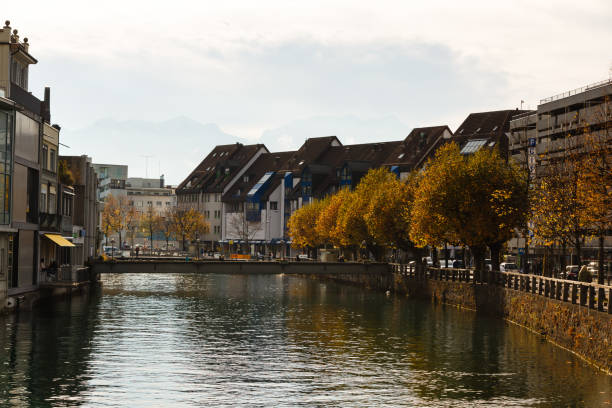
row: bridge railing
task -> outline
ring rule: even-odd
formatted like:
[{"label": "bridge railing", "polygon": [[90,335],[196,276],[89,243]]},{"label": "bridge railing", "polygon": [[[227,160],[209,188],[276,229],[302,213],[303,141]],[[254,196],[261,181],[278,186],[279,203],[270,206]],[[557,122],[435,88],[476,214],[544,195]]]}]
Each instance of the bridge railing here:
[{"label": "bridge railing", "polygon": [[419,268],[415,265],[399,264],[390,264],[392,271],[410,279],[426,279],[442,281],[462,282],[483,285],[493,285],[546,297],[552,299],[579,305],[590,309],[612,314],[612,286],[554,278],[528,274],[493,271],[485,271],[480,273],[471,269],[445,268]]}]

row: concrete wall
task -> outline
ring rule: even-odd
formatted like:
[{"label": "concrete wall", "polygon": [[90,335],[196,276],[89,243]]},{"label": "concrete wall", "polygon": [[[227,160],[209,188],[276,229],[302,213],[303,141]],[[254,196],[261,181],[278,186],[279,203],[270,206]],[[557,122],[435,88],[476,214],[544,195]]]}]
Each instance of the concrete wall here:
[{"label": "concrete wall", "polygon": [[[148,261],[109,262],[98,262],[92,265],[93,272],[98,273],[212,273],[235,274],[275,274],[282,273],[303,275],[320,274],[325,274],[345,280],[349,280],[352,276],[361,274],[366,275],[389,276],[387,264],[382,263],[362,264],[340,263],[320,263],[298,262],[287,263],[275,262],[237,262],[223,261],[215,262],[211,261],[195,262],[167,261]],[[355,283],[364,283],[370,280],[365,278],[356,278]],[[373,278],[376,282],[379,278]]]}]

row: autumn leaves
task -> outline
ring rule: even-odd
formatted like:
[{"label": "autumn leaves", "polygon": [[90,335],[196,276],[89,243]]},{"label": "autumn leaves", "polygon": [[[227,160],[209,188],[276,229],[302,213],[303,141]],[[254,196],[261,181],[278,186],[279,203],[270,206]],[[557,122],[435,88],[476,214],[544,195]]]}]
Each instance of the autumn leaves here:
[{"label": "autumn leaves", "polygon": [[296,211],[289,221],[289,229],[293,247],[314,248],[327,244],[340,248],[367,247],[377,258],[381,258],[385,250],[398,248],[407,251],[417,247],[438,246],[446,242],[458,245],[466,245],[480,254],[487,246],[494,250],[511,237],[515,229],[524,225],[528,214],[527,183],[525,174],[516,166],[506,163],[497,152],[484,149],[471,156],[461,156],[457,144],[451,143],[440,148],[434,158],[430,159],[422,171],[412,173],[406,180],[400,181],[395,175],[384,168],[370,170],[353,191],[342,189],[335,194],[322,200],[316,200]]}]

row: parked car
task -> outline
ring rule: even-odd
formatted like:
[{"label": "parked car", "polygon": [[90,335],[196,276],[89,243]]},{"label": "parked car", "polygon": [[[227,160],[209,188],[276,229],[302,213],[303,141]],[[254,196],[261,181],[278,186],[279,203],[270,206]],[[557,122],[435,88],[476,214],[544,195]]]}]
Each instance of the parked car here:
[{"label": "parked car", "polygon": [[308,256],[307,254],[299,254],[297,257],[297,259],[301,261],[302,260],[311,260]]},{"label": "parked car", "polygon": [[519,272],[519,268],[518,267],[515,263],[507,262],[503,262],[501,263],[500,264],[500,271],[503,272],[510,272],[517,273]]},{"label": "parked car", "polygon": [[564,279],[573,280],[577,280],[580,267],[579,265],[567,265],[565,271],[563,278],[564,276]]}]

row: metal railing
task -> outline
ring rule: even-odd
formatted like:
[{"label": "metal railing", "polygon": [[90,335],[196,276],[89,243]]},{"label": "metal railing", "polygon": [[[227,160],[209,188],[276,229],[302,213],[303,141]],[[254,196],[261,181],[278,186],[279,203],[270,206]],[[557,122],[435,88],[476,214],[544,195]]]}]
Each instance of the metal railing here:
[{"label": "metal railing", "polygon": [[588,90],[591,90],[603,87],[608,85],[612,85],[612,79],[609,79],[590,84],[580,88],[575,89],[562,93],[546,98],[540,100],[540,104],[548,103],[557,100],[565,98],[574,95],[579,94]]},{"label": "metal railing", "polygon": [[612,314],[612,286],[567,280],[536,275],[494,271],[486,271],[479,273],[471,269],[441,268],[426,268],[420,270],[413,265],[391,264],[392,271],[410,279],[426,279],[442,281],[448,281],[487,285],[493,285],[537,295],[582,306],[590,309]]}]

